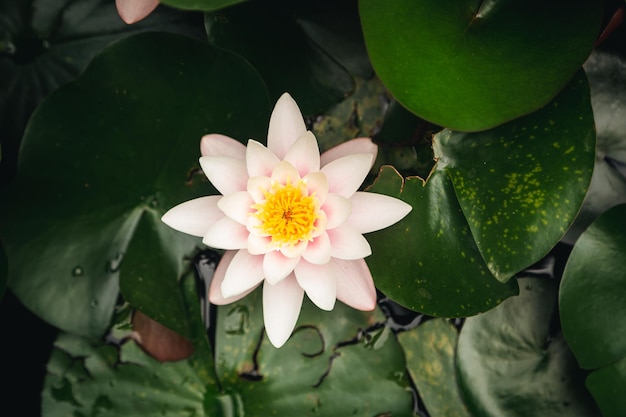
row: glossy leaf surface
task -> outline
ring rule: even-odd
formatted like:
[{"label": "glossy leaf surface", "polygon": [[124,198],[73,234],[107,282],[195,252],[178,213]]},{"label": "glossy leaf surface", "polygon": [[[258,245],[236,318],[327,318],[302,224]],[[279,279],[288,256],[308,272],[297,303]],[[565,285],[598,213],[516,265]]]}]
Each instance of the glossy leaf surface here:
[{"label": "glossy leaf surface", "polygon": [[377,73],[395,97],[420,117],[435,123],[455,130],[472,131],[487,129],[536,110],[550,101],[577,71],[590,53],[597,35],[601,19],[601,2],[596,0],[581,1],[576,4],[563,0],[549,2],[506,0],[423,1],[395,0],[382,2],[374,0],[361,0],[359,6],[365,38],[372,63]]},{"label": "glossy leaf surface", "polygon": [[384,326],[384,317],[378,310],[371,313],[354,310],[338,302],[332,312],[321,311],[306,298],[294,333],[284,346],[279,349],[274,348],[263,333],[261,291],[257,290],[239,302],[219,308],[217,323],[216,362],[218,375],[231,396],[233,404],[240,404],[246,416],[264,417],[269,415],[284,416],[350,415],[367,417],[377,415],[411,416],[412,400],[401,351],[391,330]]},{"label": "glossy leaf surface", "polygon": [[557,306],[557,282],[544,278],[520,278],[520,296],[510,298],[494,309],[481,315],[467,319],[461,331],[457,349],[457,368],[460,385],[467,405],[474,417],[502,417],[540,415],[545,417],[576,416],[587,417],[600,416],[595,404],[583,384],[583,376],[576,363],[575,359],[558,327],[552,323]]},{"label": "glossy leaf surface", "polygon": [[[128,297],[149,314],[162,308],[165,316],[178,313],[177,301],[162,291],[188,267],[187,260],[201,240],[171,230],[160,222],[160,216],[170,207],[192,198],[214,192],[198,168],[199,138],[207,132],[218,132],[241,138],[264,137],[269,113],[269,105],[264,87],[253,69],[239,57],[199,42],[173,35],[155,33],[138,35],[113,45],[96,58],[81,77],[52,95],[33,116],[23,143],[18,177],[8,194],[9,204],[0,207],[3,219],[1,230],[10,262],[9,285],[24,304],[41,317],[64,330],[91,336],[100,336],[107,327],[118,292],[118,279],[121,269]],[[140,294],[157,282],[162,289],[151,298],[139,298]],[[178,329],[173,316],[166,324]]]}]

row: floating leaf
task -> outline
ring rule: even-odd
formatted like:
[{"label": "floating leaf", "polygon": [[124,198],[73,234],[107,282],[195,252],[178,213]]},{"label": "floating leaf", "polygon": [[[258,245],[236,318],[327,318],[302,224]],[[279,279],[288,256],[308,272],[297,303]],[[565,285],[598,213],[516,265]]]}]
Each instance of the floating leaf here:
[{"label": "floating leaf", "polygon": [[460,334],[457,351],[457,373],[463,397],[474,417],[524,417],[538,415],[545,417],[578,416],[585,417],[598,416],[599,412],[583,384],[583,376],[562,334],[554,322],[557,305],[557,281],[546,279],[520,278],[520,296],[510,298],[494,309],[481,315],[466,320]]},{"label": "floating leaf", "polygon": [[536,110],[550,101],[569,81],[591,52],[601,21],[602,1],[586,0],[573,4],[565,0],[546,2],[538,1],[491,0],[487,1],[393,0],[389,1],[361,0],[359,6],[366,43],[374,69],[394,96],[417,115],[437,124],[457,130],[472,131],[487,129]]},{"label": "floating leaf", "polygon": [[[166,288],[168,281],[175,281],[188,266],[187,259],[200,243],[199,239],[171,231],[160,222],[160,216],[170,207],[198,196],[210,194],[212,189],[198,170],[199,140],[204,133],[219,132],[243,139],[265,135],[269,110],[266,92],[255,71],[241,58],[203,43],[174,35],[154,33],[137,35],[114,44],[101,53],[76,81],[60,89],[42,104],[32,118],[22,146],[18,177],[6,195],[7,204],[0,206],[1,230],[10,263],[9,286],[26,306],[41,317],[64,330],[87,336],[100,336],[107,327],[117,296],[120,270],[131,299],[133,286],[141,293],[142,283],[151,280]],[[169,294],[165,298],[157,293],[150,299],[135,299],[147,313],[173,302]]]},{"label": "floating leaf", "polygon": [[[597,401],[605,417],[621,416],[626,406],[626,401],[622,394],[626,388],[626,325],[620,318],[626,314],[626,307],[624,303],[626,296],[626,228],[623,223],[626,213],[626,205],[620,205],[612,208],[603,214],[581,235],[573,249],[565,269],[561,283],[559,304],[564,334],[581,366],[586,369],[600,368],[590,374],[587,380],[587,385]],[[612,391],[619,395],[611,396]]]}]

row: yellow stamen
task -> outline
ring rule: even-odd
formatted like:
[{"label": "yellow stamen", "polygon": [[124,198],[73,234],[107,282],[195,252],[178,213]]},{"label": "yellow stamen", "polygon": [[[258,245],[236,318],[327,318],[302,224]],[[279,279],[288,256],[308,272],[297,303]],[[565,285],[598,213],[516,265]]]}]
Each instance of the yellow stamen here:
[{"label": "yellow stamen", "polygon": [[263,235],[270,236],[273,243],[279,247],[287,245],[293,246],[301,241],[311,240],[312,233],[315,229],[315,223],[318,218],[319,203],[314,193],[308,196],[306,183],[300,178],[294,185],[289,181],[285,184],[273,183],[269,190],[264,191],[265,201],[251,206],[257,211],[253,215],[260,221],[259,230]]}]

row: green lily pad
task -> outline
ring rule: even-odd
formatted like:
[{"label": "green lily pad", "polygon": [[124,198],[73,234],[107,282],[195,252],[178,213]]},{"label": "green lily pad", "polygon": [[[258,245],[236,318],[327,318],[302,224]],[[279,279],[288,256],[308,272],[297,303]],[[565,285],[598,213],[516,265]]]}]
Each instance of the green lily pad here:
[{"label": "green lily pad", "polygon": [[496,308],[479,316],[468,318],[461,331],[458,342],[456,361],[458,377],[463,397],[474,417],[551,416],[600,416],[593,400],[583,385],[584,376],[578,367],[576,361],[555,321],[558,283],[553,280],[537,278],[520,278],[520,296],[508,299]]},{"label": "green lily pad", "polygon": [[[573,249],[565,269],[561,283],[559,304],[564,334],[581,366],[586,369],[596,369],[588,377],[587,384],[603,413],[607,417],[620,416],[623,412],[626,402],[622,394],[626,388],[626,327],[620,319],[626,312],[623,300],[626,296],[626,263],[624,256],[626,249],[626,229],[624,225],[626,206],[622,204],[612,208],[603,214],[581,235]],[[613,391],[616,395],[610,396]]]},{"label": "green lily pad", "polygon": [[471,417],[458,390],[455,366],[455,356],[458,334],[456,328],[444,319],[435,319],[428,321],[409,331],[398,334],[398,339],[404,351],[409,372],[425,405],[427,410],[431,416],[459,417]]},{"label": "green lily pad", "polygon": [[373,254],[366,259],[378,288],[395,301],[407,307],[433,316],[452,317],[464,317],[491,309],[508,297],[517,294],[517,285],[515,279],[504,283],[498,282],[490,272],[482,258],[455,196],[451,181],[442,170],[434,171],[427,182],[415,177],[404,180],[393,168],[383,167],[376,181],[368,190],[399,198],[411,205],[414,209],[402,220],[389,228],[367,235]]},{"label": "green lily pad", "polygon": [[249,0],[162,0],[161,3],[165,4],[181,9],[194,10],[198,10],[208,12],[217,10],[232,6],[239,3],[242,3]]},{"label": "green lily pad", "polygon": [[536,110],[549,102],[570,80],[591,52],[601,21],[602,1],[586,0],[574,4],[564,0],[551,2],[502,0],[480,1],[476,0],[452,1],[428,0],[418,2],[411,0],[393,0],[389,1],[361,0],[359,6],[365,39],[372,63],[377,73],[394,96],[405,106],[424,119],[455,130],[474,131],[490,128]]},{"label": "green lily pad", "polygon": [[19,146],[27,121],[38,103],[58,87],[72,80],[80,74],[98,51],[110,43],[130,35],[157,29],[161,31],[185,34],[200,39],[203,35],[202,20],[181,12],[165,8],[159,8],[146,19],[136,24],[126,25],[118,15],[113,1],[103,0],[85,0],[78,2],[66,0],[3,0],[0,4],[0,99],[0,133],[4,154],[3,162],[0,166],[0,178],[4,184],[14,177]]},{"label": "green lily pad", "polygon": [[368,417],[378,415],[411,416],[412,400],[401,350],[391,330],[384,325],[385,318],[379,310],[372,312],[360,312],[338,302],[333,311],[327,312],[318,309],[306,298],[294,333],[284,346],[279,349],[274,348],[264,335],[261,300],[261,291],[257,290],[239,302],[218,308],[216,340],[216,362],[218,374],[233,403],[240,407],[240,415],[264,417],[269,415],[284,416],[350,415]]},{"label": "green lily pad", "polygon": [[354,82],[347,70],[325,51],[317,46],[307,33],[316,30],[309,26],[305,31],[298,21],[323,9],[327,14],[337,7],[337,2],[317,2],[269,1],[267,2],[250,2],[212,14],[206,14],[205,23],[209,41],[217,46],[234,51],[247,59],[261,74],[268,87],[273,102],[286,91],[292,95],[305,115],[320,113],[337,103],[352,92],[354,88]]},{"label": "green lily pad", "polygon": [[491,272],[501,281],[505,281],[518,272],[543,258],[561,239],[575,218],[582,204],[589,185],[594,164],[595,146],[594,118],[590,103],[588,86],[582,70],[563,91],[544,108],[532,114],[487,131],[472,133],[463,133],[444,130],[435,137],[435,156],[438,160],[436,169],[445,171],[451,179],[457,197],[477,245]]},{"label": "green lily pad", "polygon": [[[6,194],[6,203],[0,208],[1,230],[9,261],[9,286],[26,306],[45,320],[64,330],[86,336],[100,336],[108,326],[118,293],[118,276],[128,280],[126,288],[137,286],[137,292],[142,292],[140,279],[157,281],[167,289],[167,281],[175,281],[188,266],[186,261],[200,243],[200,239],[170,231],[160,224],[160,215],[178,203],[215,192],[198,170],[199,140],[204,133],[218,132],[241,138],[264,137],[269,115],[269,105],[264,87],[254,70],[241,58],[212,46],[175,35],[152,33],[138,35],[113,44],[100,54],[77,80],[58,90],[42,104],[32,118],[22,145],[18,178]],[[134,297],[145,311],[155,312],[162,306],[174,312],[174,302],[160,292],[145,302]],[[163,258],[157,262],[149,262],[158,256]],[[141,239],[157,239],[151,243]]]}]

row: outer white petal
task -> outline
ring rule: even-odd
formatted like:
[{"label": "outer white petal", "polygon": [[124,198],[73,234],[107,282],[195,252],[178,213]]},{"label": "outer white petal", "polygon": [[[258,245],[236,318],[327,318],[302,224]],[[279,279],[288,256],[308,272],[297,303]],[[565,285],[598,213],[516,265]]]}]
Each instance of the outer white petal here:
[{"label": "outer white petal", "polygon": [[329,194],[325,203],[321,208],[325,213],[327,217],[326,229],[333,229],[344,223],[349,217],[352,211],[353,205],[350,200],[339,195],[335,194]]},{"label": "outer white petal", "polygon": [[372,311],[376,306],[376,291],[371,274],[367,265],[363,259],[357,260],[347,260],[333,259],[332,261],[336,267],[335,271],[337,279],[337,299],[350,306],[356,309],[364,311]]},{"label": "outer white petal", "polygon": [[159,0],[116,0],[116,6],[118,14],[125,23],[130,24],[136,23],[149,15],[159,4]]},{"label": "outer white petal", "polygon": [[306,127],[298,105],[288,93],[284,93],[277,102],[270,118],[267,140],[268,147],[278,158],[282,160],[297,139],[306,132]]},{"label": "outer white petal", "polygon": [[222,296],[227,299],[236,296],[256,287],[264,279],[262,264],[263,260],[263,256],[255,256],[250,254],[245,250],[240,250],[236,252],[227,269],[220,287]]},{"label": "outer white petal", "polygon": [[282,161],[276,165],[274,170],[271,176],[271,180],[283,185],[289,182],[293,183],[297,182],[300,178],[298,171],[287,161]]},{"label": "outer white petal", "polygon": [[335,270],[336,270],[335,264],[329,263],[322,265],[314,265],[307,262],[300,262],[295,270],[295,275],[299,285],[303,288],[309,298],[321,309],[328,311],[333,310],[336,300],[337,282]]},{"label": "outer white petal", "polygon": [[231,250],[243,249],[247,247],[248,237],[249,233],[246,227],[227,217],[224,217],[210,227],[202,241],[206,245],[215,248]]},{"label": "outer white petal", "polygon": [[246,151],[245,145],[238,141],[230,137],[219,134],[208,134],[202,137],[200,145],[201,155],[204,156],[224,156],[245,161]]},{"label": "outer white petal", "polygon": [[246,225],[250,214],[252,212],[251,205],[255,203],[250,195],[247,191],[241,191],[224,196],[218,201],[218,206],[226,216],[239,223],[239,224]]},{"label": "outer white petal", "polygon": [[170,209],[162,216],[161,220],[166,224],[174,229],[194,236],[203,237],[214,223],[224,217],[224,213],[218,208],[218,202],[223,196],[208,196],[191,200],[178,205]]},{"label": "outer white petal", "polygon": [[308,131],[298,138],[298,139],[289,150],[283,160],[290,162],[298,171],[301,178],[310,173],[319,171],[320,167],[320,155],[317,140],[312,132]]},{"label": "outer white petal", "polygon": [[326,200],[328,193],[329,188],[328,181],[326,177],[323,173],[319,172],[313,172],[315,173],[310,173],[303,178],[303,179],[307,186],[307,190],[310,195],[314,194],[321,206]]},{"label": "outer white petal", "polygon": [[277,348],[281,347],[285,343],[292,333],[298,318],[302,304],[304,292],[297,282],[294,275],[292,274],[275,285],[271,285],[266,281],[263,286],[263,307],[264,321],[267,335],[271,343]]},{"label": "outer white petal", "polygon": [[249,176],[254,177],[260,176],[269,177],[279,161],[278,157],[272,152],[260,143],[253,140],[249,140],[246,152],[246,163]]},{"label": "outer white petal", "polygon": [[322,167],[335,160],[348,155],[360,153],[367,153],[372,155],[372,161],[372,166],[376,158],[378,149],[377,145],[372,142],[370,138],[356,138],[336,146],[323,153],[321,156],[321,165]]},{"label": "outer white petal", "polygon": [[278,251],[273,250],[264,255],[263,266],[263,270],[265,278],[270,284],[274,285],[292,273],[295,267],[300,261],[300,257],[290,258],[286,257]]},{"label": "outer white petal", "polygon": [[303,253],[303,258],[307,261],[313,264],[320,265],[325,264],[329,262],[331,258],[331,245],[330,240],[327,233],[323,232],[317,237],[313,239],[313,241],[309,242],[306,249]]},{"label": "outer white petal", "polygon": [[361,233],[367,233],[385,228],[399,221],[407,215],[412,209],[410,205],[401,200],[385,195],[367,192],[357,192],[349,199],[352,203],[352,213],[347,221],[354,228]]},{"label": "outer white petal", "polygon": [[356,192],[363,182],[370,169],[372,158],[371,154],[360,153],[347,156],[337,159],[322,167],[321,170],[327,177],[329,185],[329,191],[340,195],[344,197],[349,198]]},{"label": "outer white petal", "polygon": [[349,260],[361,259],[371,254],[371,249],[369,244],[363,236],[349,225],[345,224],[337,228],[331,230],[327,230],[331,244],[331,256],[334,258]]},{"label": "outer white petal", "polygon": [[259,203],[265,200],[264,191],[270,190],[271,184],[271,178],[267,177],[250,177],[247,182],[247,191],[251,196],[255,203]]},{"label": "outer white petal", "polygon": [[254,290],[258,284],[243,292],[235,296],[227,298],[224,298],[222,294],[221,286],[228,268],[237,251],[226,251],[223,255],[221,260],[216,269],[212,278],[209,290],[209,301],[214,304],[219,305],[225,305],[236,301],[244,297]]},{"label": "outer white petal", "polygon": [[209,181],[214,185],[221,194],[225,195],[240,191],[246,190],[248,178],[245,162],[241,160],[223,156],[202,156],[199,161],[202,168]]}]

